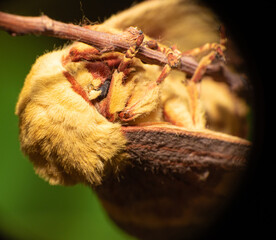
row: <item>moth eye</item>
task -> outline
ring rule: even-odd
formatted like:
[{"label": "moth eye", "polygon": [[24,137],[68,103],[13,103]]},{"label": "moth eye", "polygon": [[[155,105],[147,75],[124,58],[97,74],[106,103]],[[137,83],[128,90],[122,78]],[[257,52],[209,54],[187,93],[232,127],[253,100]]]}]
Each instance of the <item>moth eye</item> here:
[{"label": "moth eye", "polygon": [[101,91],[101,93],[97,98],[98,101],[100,101],[106,97],[108,93],[109,88],[111,80],[109,77],[108,79],[106,79],[104,83],[101,85],[97,91]]}]

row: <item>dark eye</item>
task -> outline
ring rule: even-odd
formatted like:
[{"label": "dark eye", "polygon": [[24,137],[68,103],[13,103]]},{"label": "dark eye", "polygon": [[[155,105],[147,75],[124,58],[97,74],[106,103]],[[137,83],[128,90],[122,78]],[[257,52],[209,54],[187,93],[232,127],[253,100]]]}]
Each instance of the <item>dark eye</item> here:
[{"label": "dark eye", "polygon": [[109,88],[111,80],[109,77],[108,79],[106,79],[104,83],[99,87],[98,91],[101,91],[101,93],[97,98],[98,101],[100,101],[106,97],[108,93]]}]

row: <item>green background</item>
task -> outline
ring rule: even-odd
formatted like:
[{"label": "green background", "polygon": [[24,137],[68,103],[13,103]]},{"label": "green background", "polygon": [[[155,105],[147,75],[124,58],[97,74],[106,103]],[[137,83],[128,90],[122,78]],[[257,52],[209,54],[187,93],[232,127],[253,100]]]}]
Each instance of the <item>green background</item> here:
[{"label": "green background", "polygon": [[[18,120],[14,112],[17,99],[25,78],[36,58],[46,52],[63,45],[65,41],[46,37],[28,36],[12,37],[5,32],[0,31],[0,103],[1,107],[0,120],[0,150],[1,154],[0,165],[0,234],[9,239],[61,240],[112,239],[132,239],[114,225],[103,210],[95,194],[88,187],[77,185],[72,187],[52,186],[35,175],[32,164],[21,152],[18,137]],[[51,0],[45,1],[0,1],[0,11],[24,15],[39,15],[43,13],[54,19],[66,22],[79,23],[84,15],[92,21],[100,21],[121,9],[131,5],[131,1],[127,1],[121,5],[114,2],[104,1],[100,3],[93,1],[55,1]]]}]

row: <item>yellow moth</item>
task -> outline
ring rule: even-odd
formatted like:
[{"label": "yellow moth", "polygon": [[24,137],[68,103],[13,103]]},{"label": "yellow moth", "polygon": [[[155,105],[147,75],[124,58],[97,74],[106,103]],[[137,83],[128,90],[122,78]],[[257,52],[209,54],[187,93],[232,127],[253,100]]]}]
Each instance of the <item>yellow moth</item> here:
[{"label": "yellow moth", "polygon": [[[182,54],[177,50],[168,48],[150,39],[136,28],[131,27],[124,31],[134,43],[126,53],[111,51],[101,51],[84,43],[76,42],[59,50],[48,53],[38,58],[27,77],[16,107],[16,113],[19,117],[21,148],[33,163],[37,174],[47,180],[52,184],[74,184],[80,182],[87,184],[96,185],[100,184],[107,166],[120,164],[126,141],[121,129],[121,125],[136,125],[163,122],[191,129],[204,129],[206,124],[204,108],[198,91],[200,71],[196,71],[191,81],[187,85],[183,84],[185,74],[175,72],[169,73],[173,65]],[[158,66],[146,64],[135,56],[141,43],[166,54],[169,62],[163,69]],[[197,70],[208,65],[223,46],[217,44],[209,45],[212,56],[208,55]],[[86,27],[99,31],[120,34],[120,31],[104,25],[95,25]]]}]

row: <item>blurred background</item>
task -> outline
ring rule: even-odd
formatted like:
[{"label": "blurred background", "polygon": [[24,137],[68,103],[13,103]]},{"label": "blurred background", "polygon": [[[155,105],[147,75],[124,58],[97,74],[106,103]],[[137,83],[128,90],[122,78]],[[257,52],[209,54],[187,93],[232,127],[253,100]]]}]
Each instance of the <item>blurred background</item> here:
[{"label": "blurred background", "polygon": [[[30,36],[12,37],[5,32],[0,31],[0,103],[1,107],[0,120],[0,150],[1,154],[0,165],[0,235],[7,239],[49,240],[104,239],[130,239],[109,220],[92,190],[81,185],[70,187],[51,186],[46,182],[35,175],[32,165],[26,157],[21,153],[18,138],[18,120],[14,113],[17,99],[25,78],[36,58],[46,52],[63,45],[66,41],[45,37]],[[100,2],[82,0],[60,1],[53,0],[41,1],[26,0],[22,1],[0,1],[0,10],[11,13],[22,15],[38,16],[43,13],[54,19],[66,22],[79,23],[85,15],[90,21],[101,22],[112,14],[131,6],[132,1],[125,1],[121,2],[101,0]]]},{"label": "blurred background", "polygon": [[[18,138],[18,120],[14,113],[17,99],[25,78],[36,58],[46,52],[61,46],[68,41],[45,37],[31,36],[12,37],[6,33],[0,30],[0,103],[1,109],[0,120],[0,238],[11,240],[58,240],[119,239],[123,240],[132,239],[114,225],[103,210],[96,196],[90,189],[80,185],[71,187],[51,186],[46,182],[35,175],[32,165],[26,157],[21,153]],[[36,16],[44,14],[56,20],[75,23],[79,23],[86,17],[93,22],[101,22],[118,11],[126,9],[136,2],[130,0],[118,1],[103,0],[99,1],[87,0],[49,0],[45,1],[39,0],[0,0],[0,11],[22,15]],[[272,179],[264,171],[271,168],[262,164],[258,173],[266,177],[259,181],[254,178],[255,172],[251,171],[249,180],[244,184],[245,191],[241,191],[240,197],[233,204],[232,208],[226,213],[224,221],[219,227],[221,232],[228,232],[229,236],[235,232],[256,229],[262,224],[268,225],[269,217],[265,211],[269,204],[263,196],[270,196],[270,189],[266,183]],[[234,17],[230,19],[228,14],[224,17],[226,21],[231,22],[232,26],[237,26],[236,36],[240,36],[240,46],[243,53],[248,54],[246,58],[251,60],[260,56],[264,59],[264,51],[251,51],[266,33],[267,25],[260,24],[267,21],[256,20],[254,14],[260,6],[250,2],[250,11],[246,12],[247,16],[243,17],[240,3],[237,8],[233,7],[229,9]],[[258,91],[254,98],[262,98],[262,87],[257,80],[258,76],[253,74],[254,83]],[[218,9],[239,1],[226,1],[219,4],[215,1],[206,1]],[[255,62],[249,61],[248,66],[256,72],[259,61]],[[257,102],[256,106],[257,111],[256,115],[262,115],[262,102]],[[258,22],[263,28],[258,28],[261,34],[252,36],[257,26],[253,24]],[[261,126],[264,120],[260,118],[255,118],[259,121],[255,125]],[[261,148],[258,144],[262,144],[261,139],[257,139],[256,147]],[[263,128],[259,128],[257,133],[262,135]],[[265,75],[264,67],[260,71]],[[265,9],[269,10],[268,4]],[[258,154],[256,158],[262,156]]]}]

